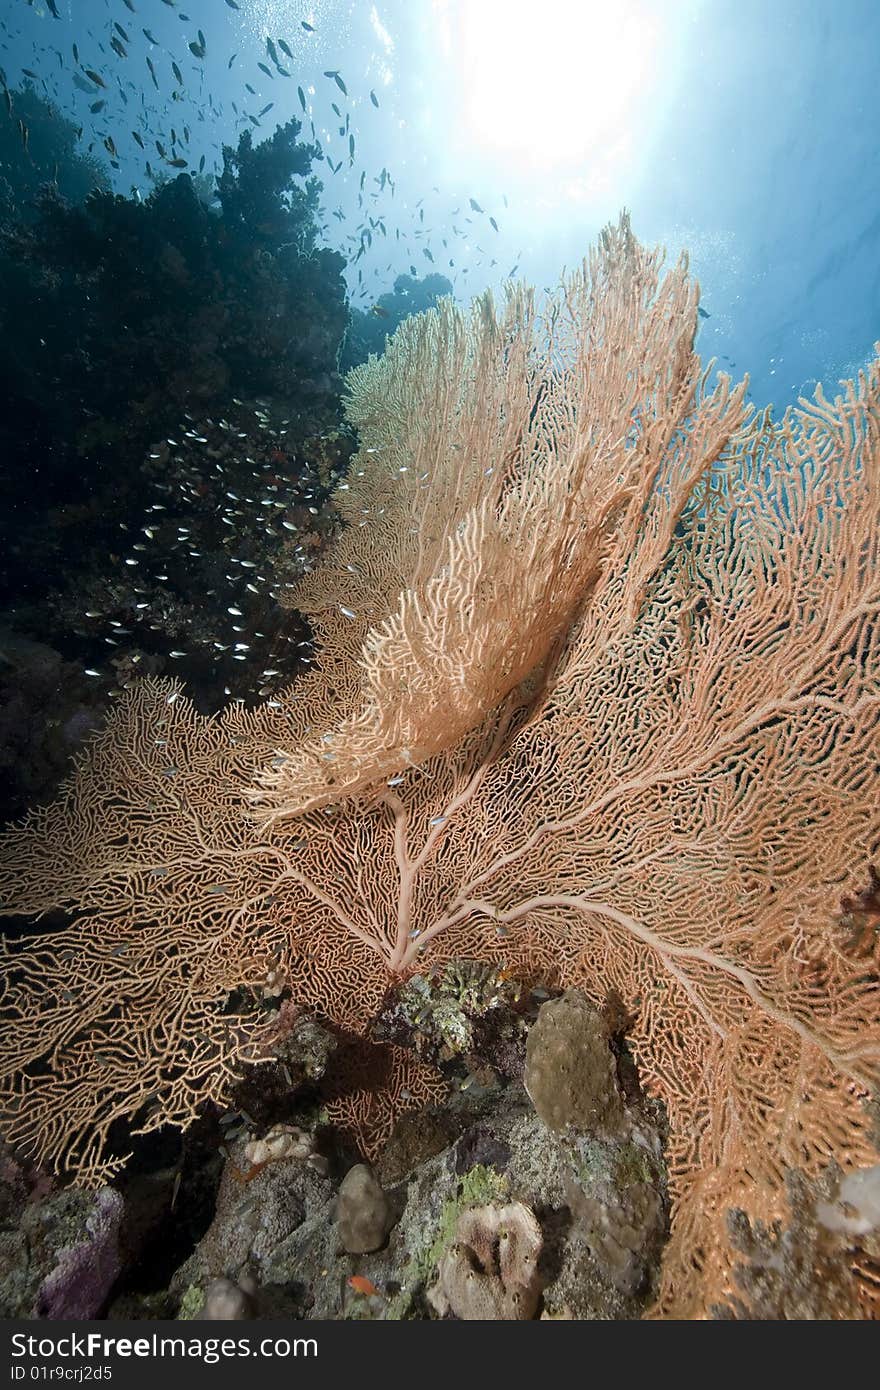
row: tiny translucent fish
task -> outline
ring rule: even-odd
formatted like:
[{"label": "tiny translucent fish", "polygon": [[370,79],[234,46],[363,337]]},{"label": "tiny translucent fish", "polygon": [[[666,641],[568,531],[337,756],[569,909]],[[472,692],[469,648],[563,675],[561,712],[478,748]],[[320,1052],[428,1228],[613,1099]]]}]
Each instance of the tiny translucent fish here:
[{"label": "tiny translucent fish", "polygon": [[92,668],[85,668],[84,674],[91,677],[100,677],[101,673],[97,670]]},{"label": "tiny translucent fish", "polygon": [[403,775],[398,775],[388,780],[387,785],[391,787],[397,786],[403,783],[404,779]]},{"label": "tiny translucent fish", "polygon": [[438,816],[431,819],[429,823],[432,826],[436,826],[441,825],[445,823],[447,818],[444,816]]},{"label": "tiny translucent fish", "polygon": [[167,698],[166,703],[170,705],[177,701],[180,692],[176,691],[172,691]]},{"label": "tiny translucent fish", "polygon": [[228,613],[234,616],[243,616],[242,611],[238,608],[230,605],[227,609]]},{"label": "tiny translucent fish", "polygon": [[344,606],[340,604],[340,611],[342,615],[350,619],[355,619],[357,616],[355,612]]}]

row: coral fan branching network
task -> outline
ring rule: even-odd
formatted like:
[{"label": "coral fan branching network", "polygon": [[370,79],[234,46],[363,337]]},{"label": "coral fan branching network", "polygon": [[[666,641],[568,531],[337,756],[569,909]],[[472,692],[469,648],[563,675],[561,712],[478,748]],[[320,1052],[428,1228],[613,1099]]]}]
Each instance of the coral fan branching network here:
[{"label": "coral fan branching network", "polygon": [[[513,288],[499,311],[487,296],[465,314],[448,301],[399,327],[386,352],[350,374],[348,412],[361,444],[335,500],[348,525],[289,601],[310,618],[320,653],[314,669],[268,706],[201,718],[175,683],[146,680],[125,696],[54,803],[3,836],[0,896],[8,912],[70,911],[69,927],[26,936],[6,946],[0,1091],[4,1130],[32,1156],[98,1180],[114,1169],[107,1136],[115,1119],[186,1125],[206,1098],[221,1099],[237,1067],[266,1050],[275,1024],[260,1003],[269,979],[346,1030],[365,1031],[391,979],[432,961],[464,955],[579,987],[599,1002],[613,987],[636,1017],[631,1042],[645,1078],[668,1108],[675,1205],[658,1309],[689,1315],[730,1292],[729,1208],[767,1222],[784,1214],[786,1171],[819,1172],[832,1156],[847,1170],[872,1162],[868,1107],[880,1060],[876,923],[857,907],[880,848],[877,783],[880,750],[880,361],[830,402],[820,393],[776,423],[744,406],[745,385],[708,377],[693,350],[698,294],[684,260],[663,275],[660,255],[638,245],[624,216],[540,310],[527,289]],[[398,1057],[383,1093],[357,1092],[345,1103],[374,1146],[387,1133],[395,1108],[436,1094],[437,1075]]]}]

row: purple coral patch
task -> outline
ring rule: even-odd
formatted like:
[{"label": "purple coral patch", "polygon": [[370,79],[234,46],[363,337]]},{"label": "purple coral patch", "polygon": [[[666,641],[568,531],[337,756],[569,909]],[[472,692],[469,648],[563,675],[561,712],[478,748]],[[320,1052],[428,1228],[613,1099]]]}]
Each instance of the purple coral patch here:
[{"label": "purple coral patch", "polygon": [[75,1245],[59,1250],[56,1267],[44,1280],[37,1294],[35,1313],[39,1318],[79,1320],[95,1318],[101,1310],[120,1272],[119,1238],[124,1207],[122,1196],[109,1186],[97,1191],[94,1208],[86,1223],[85,1238]]}]

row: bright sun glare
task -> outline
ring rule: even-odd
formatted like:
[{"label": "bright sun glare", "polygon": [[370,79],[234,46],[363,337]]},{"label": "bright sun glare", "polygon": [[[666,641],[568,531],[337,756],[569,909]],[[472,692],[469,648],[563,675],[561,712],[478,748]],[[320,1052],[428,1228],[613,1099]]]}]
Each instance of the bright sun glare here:
[{"label": "bright sun glare", "polygon": [[510,0],[460,0],[448,16],[453,30],[453,61],[460,61],[463,113],[472,139],[484,150],[516,163],[542,167],[578,164],[587,157],[608,174],[619,172],[638,136],[638,123],[659,66],[657,15],[652,0]]}]

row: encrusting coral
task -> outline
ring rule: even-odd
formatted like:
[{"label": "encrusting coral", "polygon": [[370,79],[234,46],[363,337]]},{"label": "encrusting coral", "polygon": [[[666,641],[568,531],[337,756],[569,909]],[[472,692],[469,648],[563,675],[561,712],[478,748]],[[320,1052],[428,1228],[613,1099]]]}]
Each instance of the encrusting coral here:
[{"label": "encrusting coral", "polygon": [[367,1253],[379,1249],[385,1240],[393,1220],[388,1200],[381,1186],[367,1165],[359,1164],[351,1168],[342,1182],[337,1201],[337,1220],[339,1237],[344,1249],[350,1253]]},{"label": "encrusting coral", "polygon": [[[448,302],[400,327],[384,355],[351,373],[349,411],[361,444],[336,499],[348,525],[289,600],[309,617],[319,654],[312,672],[265,706],[201,719],[176,684],[148,679],[125,696],[56,802],[2,838],[0,896],[8,912],[76,911],[69,927],[7,944],[0,1049],[0,1108],[9,1137],[33,1155],[100,1181],[121,1162],[107,1147],[111,1126],[123,1117],[146,1129],[189,1122],[206,1097],[222,1100],[266,1019],[265,985],[280,972],[294,1001],[363,1036],[394,978],[455,957],[477,960],[601,996],[613,989],[636,1016],[630,1042],[648,1086],[668,1105],[673,1216],[658,1310],[692,1315],[732,1293],[728,1209],[768,1223],[785,1214],[785,1170],[818,1171],[835,1152],[851,1169],[871,1162],[869,1094],[878,1082],[879,1006],[863,950],[840,925],[880,853],[877,795],[880,731],[880,361],[829,402],[821,392],[777,423],[747,413],[744,385],[708,377],[693,350],[698,292],[683,260],[660,280],[660,255],[640,248],[623,217],[539,314],[529,293],[517,288],[500,314],[486,297],[467,315]],[[367,1087],[340,1100],[330,1119],[355,1118],[376,1149],[397,1110],[434,1094],[435,1074],[392,1053],[384,1099]]]},{"label": "encrusting coral", "polygon": [[543,1243],[540,1225],[531,1209],[518,1201],[501,1206],[493,1205],[468,1208],[460,1214],[456,1225],[454,1242],[440,1260],[437,1283],[428,1295],[431,1304],[441,1316],[450,1311],[458,1318],[466,1320],[525,1320],[533,1317],[540,1298],[542,1283],[537,1264]]},{"label": "encrusting coral", "polygon": [[613,1132],[620,1130],[624,1114],[622,1100],[615,1081],[615,1067],[600,1011],[576,991],[570,990],[557,999],[543,1004],[536,1022],[529,1032],[524,1080],[526,1089],[539,1115],[552,1130],[563,1131],[569,1126],[582,1131],[593,1128]]}]

